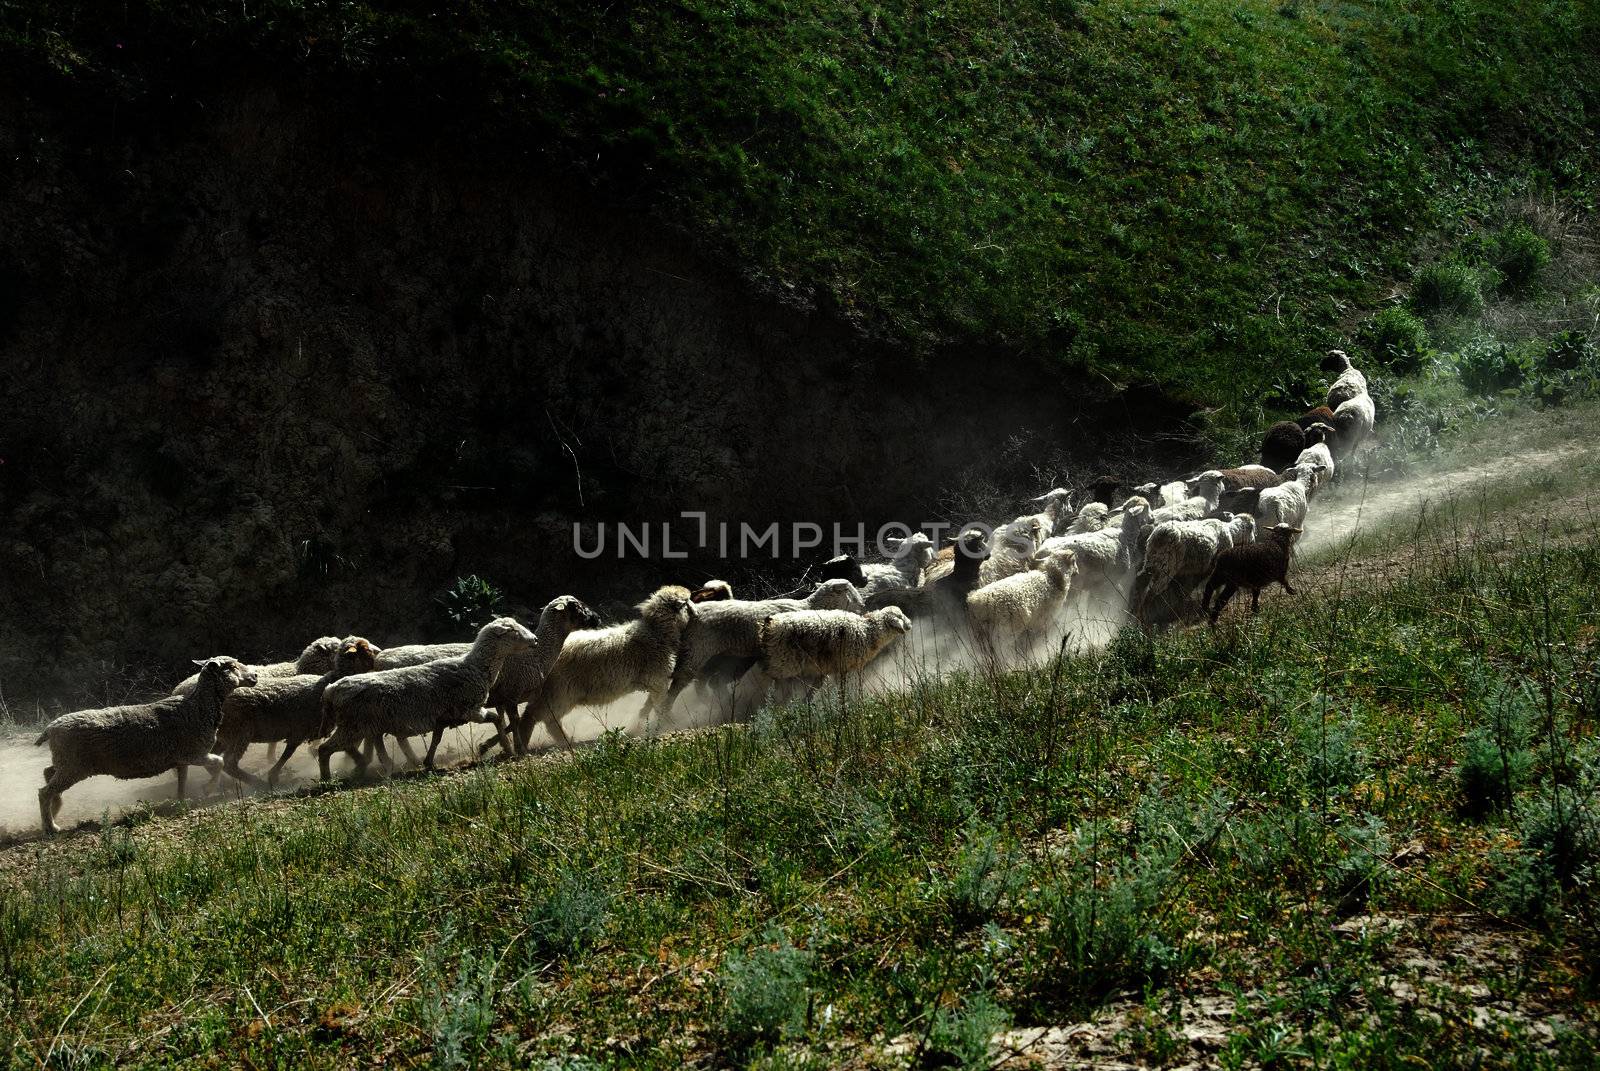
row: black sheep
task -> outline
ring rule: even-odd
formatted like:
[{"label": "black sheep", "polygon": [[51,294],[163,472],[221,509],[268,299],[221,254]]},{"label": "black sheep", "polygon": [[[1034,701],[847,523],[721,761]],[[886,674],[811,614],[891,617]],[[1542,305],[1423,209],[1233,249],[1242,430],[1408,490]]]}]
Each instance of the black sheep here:
[{"label": "black sheep", "polygon": [[[1251,614],[1258,613],[1260,591],[1273,583],[1279,583],[1292,595],[1296,593],[1287,580],[1287,570],[1294,537],[1302,531],[1287,524],[1278,524],[1266,532],[1258,542],[1232,547],[1219,554],[1202,598],[1202,610],[1209,609],[1211,624],[1215,625],[1222,610],[1240,587],[1249,589],[1252,595]],[[1214,607],[1210,604],[1213,596],[1220,587],[1221,595]]]},{"label": "black sheep", "polygon": [[1280,472],[1295,463],[1305,445],[1303,426],[1293,421],[1280,421],[1269,428],[1262,442],[1260,464],[1276,472]]}]

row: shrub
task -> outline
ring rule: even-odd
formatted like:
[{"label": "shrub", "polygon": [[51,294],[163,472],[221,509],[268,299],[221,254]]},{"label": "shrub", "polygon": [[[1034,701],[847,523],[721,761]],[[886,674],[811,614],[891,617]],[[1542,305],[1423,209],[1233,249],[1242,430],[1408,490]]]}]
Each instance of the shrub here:
[{"label": "shrub", "polygon": [[1390,874],[1387,864],[1391,848],[1384,821],[1376,815],[1368,815],[1362,822],[1345,826],[1338,831],[1335,850],[1323,867],[1324,893],[1342,914],[1354,913],[1363,909],[1374,891],[1387,881]]},{"label": "shrub", "polygon": [[550,891],[535,901],[529,913],[528,924],[528,940],[531,948],[546,955],[569,956],[592,946],[604,936],[611,902],[611,891],[593,874],[569,871],[561,874]]},{"label": "shrub", "polygon": [[1517,790],[1524,786],[1533,767],[1534,756],[1527,746],[1531,730],[1531,702],[1527,690],[1500,683],[1492,687],[1480,703],[1483,724],[1467,732],[1462,738],[1457,776],[1460,809],[1466,815],[1481,816],[1495,809],[1509,805]]},{"label": "shrub", "polygon": [[1472,316],[1482,312],[1483,302],[1480,277],[1472,268],[1457,260],[1448,260],[1429,265],[1418,273],[1413,283],[1412,306],[1425,315]]},{"label": "shrub", "polygon": [[975,823],[967,831],[956,853],[954,875],[949,879],[945,897],[952,921],[959,929],[986,922],[998,908],[1003,898],[1016,889],[1023,875],[1015,855],[999,834]]},{"label": "shrub", "polygon": [[1355,740],[1355,726],[1352,719],[1329,712],[1326,719],[1313,712],[1302,718],[1296,729],[1294,742],[1298,768],[1307,787],[1314,791],[1335,791],[1353,786],[1366,776],[1368,765],[1366,756]]},{"label": "shrub", "polygon": [[1504,344],[1488,338],[1479,338],[1469,343],[1456,355],[1455,366],[1463,385],[1472,392],[1482,395],[1488,395],[1519,386],[1525,380],[1528,370],[1517,351]]},{"label": "shrub", "polygon": [[1010,1015],[986,993],[979,993],[964,1000],[957,1009],[940,1008],[936,1013],[917,1065],[923,1067],[957,1068],[963,1071],[976,1071],[992,1066],[991,1050],[993,1037],[1009,1025]]},{"label": "shrub", "polygon": [[1050,999],[1080,1006],[1114,990],[1161,980],[1183,964],[1178,934],[1171,931],[1159,909],[1175,879],[1175,853],[1151,851],[1117,866],[1101,879],[1092,865],[1077,866],[1043,891],[1047,929],[1039,943],[1038,992]]},{"label": "shrub", "polygon": [[1491,251],[1493,263],[1507,288],[1526,288],[1550,262],[1551,252],[1548,243],[1526,224],[1518,222],[1507,226],[1495,236]]},{"label": "shrub", "polygon": [[811,961],[810,954],[794,947],[782,934],[775,936],[769,931],[766,944],[749,950],[729,952],[719,978],[723,995],[722,1029],[729,1042],[740,1049],[759,1041],[775,1041],[803,1025],[809,995],[808,978]]},{"label": "shrub", "polygon": [[1397,374],[1410,374],[1419,370],[1429,347],[1429,337],[1425,324],[1418,318],[1402,306],[1392,306],[1379,311],[1368,323],[1366,331],[1370,347],[1380,363]]},{"label": "shrub", "polygon": [[1533,368],[1525,389],[1545,405],[1558,405],[1570,399],[1600,394],[1600,348],[1582,332],[1570,331],[1558,335],[1533,354],[1529,363]]},{"label": "shrub", "polygon": [[469,952],[462,957],[452,986],[436,985],[424,1002],[423,1011],[424,1024],[431,1035],[435,1062],[440,1067],[450,1069],[475,1066],[487,1042],[494,1023],[494,959],[488,955],[479,957]]},{"label": "shrub", "polygon": [[1460,810],[1466,815],[1480,817],[1509,804],[1516,791],[1525,785],[1533,763],[1532,753],[1522,748],[1511,748],[1489,728],[1477,728],[1465,733],[1461,741],[1457,780]]},{"label": "shrub", "polygon": [[445,618],[450,624],[460,627],[478,627],[494,616],[503,600],[503,593],[487,580],[476,575],[461,576],[437,601]]}]

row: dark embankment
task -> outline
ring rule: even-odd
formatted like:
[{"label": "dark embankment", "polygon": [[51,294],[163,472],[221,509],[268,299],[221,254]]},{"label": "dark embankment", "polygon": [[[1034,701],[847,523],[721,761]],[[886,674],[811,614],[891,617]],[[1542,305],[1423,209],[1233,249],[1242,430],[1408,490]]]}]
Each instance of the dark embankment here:
[{"label": "dark embankment", "polygon": [[916,520],[931,515],[950,486],[1023,483],[1040,457],[1086,467],[1174,424],[1184,413],[1151,392],[1106,401],[1109,391],[999,348],[949,347],[921,360],[824,315],[756,294],[730,268],[702,257],[672,229],[504,156],[466,157],[462,143],[408,141],[401,116],[363,130],[360,108],[340,109],[251,73],[195,99],[113,101],[54,82],[6,86],[2,140],[15,194],[0,205],[8,299],[0,350],[9,403],[0,417],[0,565],[7,578],[0,628],[0,679],[14,708],[62,695],[97,700],[125,665],[172,664],[213,649],[265,656],[319,632],[362,629],[386,641],[425,633],[437,615],[433,601],[459,574],[487,575],[524,605],[570,589],[594,599],[632,597],[673,570],[703,579],[714,564],[576,559],[571,522],[663,520],[692,509],[734,522]]}]

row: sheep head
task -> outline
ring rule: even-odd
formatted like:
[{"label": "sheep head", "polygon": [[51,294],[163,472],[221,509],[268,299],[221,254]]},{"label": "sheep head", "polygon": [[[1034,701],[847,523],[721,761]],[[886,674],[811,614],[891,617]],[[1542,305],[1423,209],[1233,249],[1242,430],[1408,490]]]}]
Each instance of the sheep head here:
[{"label": "sheep head", "polygon": [[990,556],[986,535],[982,529],[976,528],[964,530],[954,543],[955,552],[969,558],[987,560]]},{"label": "sheep head", "polygon": [[936,551],[931,539],[925,533],[915,532],[902,539],[888,537],[884,539],[884,544],[891,552],[892,558],[897,562],[907,558],[919,568],[926,568],[932,561]]},{"label": "sheep head", "polygon": [[663,625],[670,625],[680,629],[687,626],[694,616],[694,609],[691,592],[687,588],[677,585],[667,585],[658,589],[646,600],[637,607],[641,617]]},{"label": "sheep head", "polygon": [[1351,362],[1345,351],[1338,349],[1330,349],[1320,361],[1319,366],[1322,371],[1333,373],[1341,373],[1351,367]]},{"label": "sheep head", "polygon": [[1301,534],[1303,530],[1284,522],[1273,526],[1267,533],[1267,537],[1280,545],[1287,546],[1291,544],[1295,536]]},{"label": "sheep head", "polygon": [[848,554],[842,554],[830,559],[819,567],[817,575],[819,580],[844,579],[857,586],[863,586],[866,581],[860,563]]},{"label": "sheep head", "polygon": [[500,617],[492,620],[481,628],[474,645],[488,645],[497,651],[510,652],[532,649],[536,642],[535,635],[513,617]]},{"label": "sheep head", "polygon": [[1336,429],[1325,422],[1317,421],[1304,430],[1305,443],[1306,447],[1331,441],[1336,433]]},{"label": "sheep head", "polygon": [[911,620],[899,606],[890,606],[877,610],[871,611],[867,616],[875,619],[879,626],[890,633],[898,635],[908,634],[912,629]]},{"label": "sheep head", "polygon": [[225,692],[240,687],[254,687],[257,682],[257,674],[251,667],[247,666],[230,656],[216,656],[202,660],[193,660],[196,665],[200,667],[200,683],[214,683],[220,685]]},{"label": "sheep head", "polygon": [[1191,480],[1185,482],[1186,489],[1189,493],[1206,499],[1213,502],[1217,499],[1225,485],[1225,477],[1221,470],[1212,469],[1201,473]]},{"label": "sheep head", "polygon": [[814,605],[846,610],[857,613],[865,613],[866,605],[858,589],[846,579],[832,579],[820,583],[812,593],[808,600]]},{"label": "sheep head", "polygon": [[1039,550],[1030,559],[1030,568],[1056,573],[1064,578],[1073,576],[1079,571],[1075,551],[1068,546],[1052,550]]},{"label": "sheep head", "polygon": [[728,582],[719,579],[715,579],[706,582],[702,587],[692,592],[691,601],[695,603],[732,600],[734,596],[733,589]]},{"label": "sheep head", "polygon": [[341,638],[332,636],[323,636],[313,641],[305,647],[298,657],[295,664],[297,673],[320,673],[332,664],[342,646]]},{"label": "sheep head", "polygon": [[542,610],[540,616],[541,625],[546,619],[557,621],[569,631],[600,628],[601,620],[595,612],[577,597],[564,595],[551,600]]},{"label": "sheep head", "polygon": [[376,657],[382,651],[363,637],[350,637],[345,639],[338,653],[335,667],[341,677],[372,671],[376,665]]}]

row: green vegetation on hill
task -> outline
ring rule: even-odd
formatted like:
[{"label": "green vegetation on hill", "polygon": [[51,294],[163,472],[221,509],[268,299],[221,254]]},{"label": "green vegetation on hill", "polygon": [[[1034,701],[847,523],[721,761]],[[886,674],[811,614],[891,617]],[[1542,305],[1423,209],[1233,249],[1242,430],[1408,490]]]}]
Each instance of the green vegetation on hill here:
[{"label": "green vegetation on hill", "polygon": [[[177,820],[142,817],[46,847],[18,846],[0,856],[0,1039],[19,1065],[186,1064],[220,1051],[249,1066],[338,1066],[374,1062],[550,1067],[993,1067],[998,1030],[1070,1023],[1115,1004],[1124,1027],[1104,1033],[1102,1056],[1162,1065],[1200,1056],[1226,1067],[1596,1067],[1594,988],[1600,978],[1600,762],[1595,590],[1600,570],[1591,499],[1569,496],[1595,479],[1592,459],[1559,481],[1497,480],[1493,497],[1301,562],[1299,598],[1271,592],[1259,620],[1151,637],[1130,628],[1104,653],[1018,674],[957,676],[861,703],[789,709],[744,726],[642,743],[614,734],[570,760],[528,761],[303,798],[241,802]],[[1191,1049],[1185,1032],[1203,1007],[1221,1050]]]},{"label": "green vegetation on hill", "polygon": [[529,151],[666,212],[779,293],[794,291],[914,345],[949,340],[1002,342],[1123,381],[1148,377],[1209,404],[1248,386],[1302,395],[1314,352],[1337,340],[1359,310],[1374,306],[1434,238],[1498,213],[1507,196],[1532,187],[1590,191],[1600,120],[1600,8],[1573,0],[1190,2],[867,3],[760,0],[420,4],[398,0],[266,0],[224,5],[145,0],[116,5],[0,1],[0,44],[7,52],[128,93],[259,59],[258,69],[330,73],[329,86],[380,93],[455,127],[468,115],[487,141],[514,152]]}]

